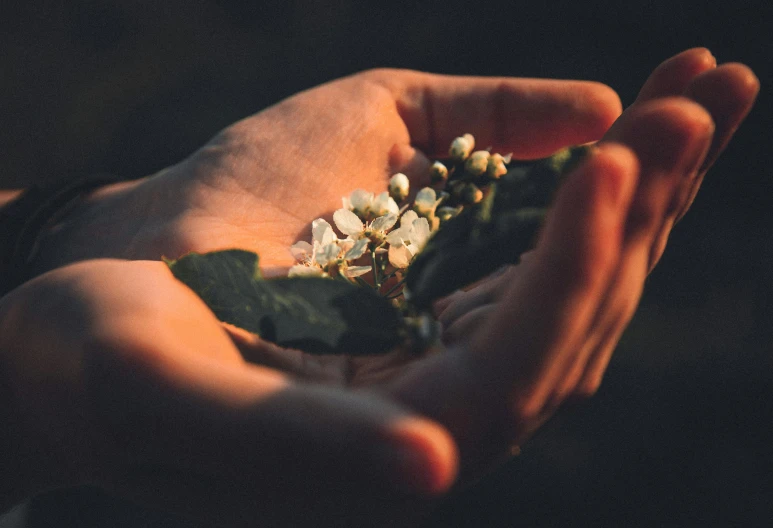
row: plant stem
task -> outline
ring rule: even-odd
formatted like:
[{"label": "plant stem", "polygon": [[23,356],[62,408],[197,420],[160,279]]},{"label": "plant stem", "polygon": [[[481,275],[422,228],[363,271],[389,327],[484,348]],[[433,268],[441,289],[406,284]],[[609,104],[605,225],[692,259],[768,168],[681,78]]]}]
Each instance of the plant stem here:
[{"label": "plant stem", "polygon": [[384,292],[383,296],[388,298],[388,296],[394,292],[404,284],[405,280],[406,279],[402,279],[397,283],[385,293]]},{"label": "plant stem", "polygon": [[378,269],[376,261],[376,256],[375,249],[371,249],[370,253],[371,255],[371,262],[372,266],[374,283],[376,291],[380,290],[381,284],[380,275]]}]

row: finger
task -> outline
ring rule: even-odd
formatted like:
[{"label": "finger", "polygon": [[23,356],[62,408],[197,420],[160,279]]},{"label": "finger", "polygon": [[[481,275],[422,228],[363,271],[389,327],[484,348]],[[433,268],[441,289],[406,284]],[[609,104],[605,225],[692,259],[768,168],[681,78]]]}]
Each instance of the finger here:
[{"label": "finger", "polygon": [[700,104],[709,111],[717,127],[709,150],[702,165],[692,178],[685,181],[676,199],[677,211],[664,225],[657,237],[653,246],[653,256],[650,270],[654,266],[663,254],[672,228],[686,213],[697,195],[705,175],[724,149],[750,110],[759,91],[759,82],[748,67],[738,64],[726,64],[697,76],[686,89],[685,95]]},{"label": "finger", "polygon": [[[670,227],[681,206],[680,200],[681,190],[693,180],[704,159],[709,147],[714,129],[712,118],[702,107],[685,98],[673,97],[658,99],[629,108],[621,118],[610,130],[603,141],[612,141],[626,145],[632,149],[640,160],[642,174],[666,174],[669,178],[643,178],[643,184],[663,186],[657,192],[670,193],[667,205],[653,221],[659,222],[658,229],[652,233],[650,259],[650,266],[654,266],[658,256],[656,245],[658,234]],[[670,146],[666,147],[666,142],[671,142]]]},{"label": "finger", "polygon": [[445,354],[436,356],[405,376],[394,388],[394,393],[401,401],[440,422],[452,432],[459,446],[463,463],[475,465],[508,448],[511,442],[538,420],[557,381],[556,376],[572,362],[616,264],[624,219],[635,183],[636,160],[624,149],[609,144],[598,148],[569,178],[560,191],[528,269],[505,293],[495,311],[471,338],[465,348],[455,347]]},{"label": "finger", "polygon": [[760,88],[759,80],[749,68],[742,64],[732,63],[726,64],[698,76],[689,84],[684,95],[701,105],[709,112],[715,124],[716,128],[710,149],[703,164],[698,172],[698,177],[688,190],[677,218],[681,218],[690,206],[700,186],[702,178],[728,144],[734,133],[751,110]]},{"label": "finger", "polygon": [[139,461],[177,468],[181,471],[221,478],[240,478],[246,475],[261,475],[267,483],[293,476],[295,486],[312,485],[321,478],[336,478],[351,483],[385,482],[419,494],[436,494],[448,488],[455,473],[455,448],[447,433],[438,425],[378,398],[323,387],[296,386],[275,371],[252,365],[226,365],[206,357],[174,350],[175,342],[154,336],[131,335],[105,344],[91,343],[88,356],[91,367],[90,392],[99,405],[99,416],[130,455],[129,468]]},{"label": "finger", "polygon": [[695,76],[712,69],[716,66],[716,60],[707,48],[693,48],[682,52],[666,60],[657,67],[645,82],[634,104],[646,102],[656,98],[681,95]]},{"label": "finger", "polygon": [[[585,348],[590,357],[584,370],[573,373],[581,379],[576,383],[576,391],[582,395],[592,394],[598,387],[616,344],[634,312],[639,300],[652,257],[653,242],[662,228],[663,218],[670,216],[674,198],[684,180],[684,174],[693,174],[700,167],[711,140],[712,121],[706,111],[694,103],[680,99],[671,98],[652,101],[631,112],[624,123],[614,131],[614,138],[628,145],[638,156],[641,166],[639,182],[627,219],[620,265],[593,323]],[[652,137],[658,138],[659,151],[650,144]]]},{"label": "finger", "polygon": [[409,131],[412,145],[430,156],[445,156],[451,141],[460,134],[467,132],[474,134],[478,146],[511,153],[520,158],[530,158],[546,156],[564,146],[594,141],[600,138],[620,113],[621,105],[617,94],[609,87],[596,82],[528,79],[459,77],[400,70],[376,70],[365,74],[367,78],[388,88],[396,101],[397,108]]}]

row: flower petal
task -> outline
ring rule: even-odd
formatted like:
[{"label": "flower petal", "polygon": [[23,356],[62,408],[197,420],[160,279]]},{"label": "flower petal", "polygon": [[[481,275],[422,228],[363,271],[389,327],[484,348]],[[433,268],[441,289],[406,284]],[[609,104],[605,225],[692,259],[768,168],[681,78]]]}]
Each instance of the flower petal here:
[{"label": "flower petal", "polygon": [[391,213],[398,214],[399,208],[394,199],[390,197],[388,192],[382,192],[374,199],[371,208],[371,213],[375,216],[382,216]]},{"label": "flower petal", "polygon": [[322,269],[315,267],[305,266],[299,264],[291,267],[288,273],[288,277],[319,277],[326,276]]},{"label": "flower petal", "polygon": [[310,243],[303,241],[299,241],[291,246],[290,251],[292,255],[297,261],[302,262],[308,259],[310,259],[314,252],[313,247]]},{"label": "flower petal", "polygon": [[394,226],[398,218],[397,214],[393,213],[389,213],[375,219],[371,225],[371,229],[379,232],[383,232],[390,228]]},{"label": "flower petal", "polygon": [[412,223],[411,238],[411,244],[417,246],[417,251],[423,248],[429,238],[431,233],[429,224],[426,218],[418,218]]},{"label": "flower petal", "polygon": [[337,238],[329,223],[322,218],[318,218],[312,222],[312,228],[313,240],[323,245],[327,245]]},{"label": "flower petal", "polygon": [[392,231],[387,235],[386,240],[390,245],[400,246],[404,244],[407,239],[408,241],[410,237],[411,227],[409,226],[404,226]]},{"label": "flower petal", "polygon": [[354,243],[354,245],[345,253],[344,260],[355,260],[359,258],[364,254],[368,244],[369,240],[367,238],[363,238]]},{"label": "flower petal", "polygon": [[404,245],[398,246],[392,245],[389,249],[388,257],[391,265],[397,268],[407,268],[410,263],[412,256],[413,256],[408,247]]},{"label": "flower petal", "polygon": [[410,229],[414,221],[419,218],[418,214],[414,210],[409,210],[404,213],[401,218],[400,221],[401,228],[406,227]]},{"label": "flower petal", "polygon": [[355,213],[345,209],[339,209],[334,214],[333,218],[336,225],[341,232],[347,235],[358,238],[364,229],[363,223]]},{"label": "flower petal", "polygon": [[340,249],[337,244],[333,243],[321,247],[317,252],[316,255],[316,261],[323,269],[327,266],[333,261],[337,259]]},{"label": "flower petal", "polygon": [[365,213],[371,206],[373,199],[373,193],[371,193],[362,189],[355,189],[350,195],[349,202],[353,210],[358,212]]},{"label": "flower petal", "polygon": [[369,266],[348,266],[343,272],[346,276],[351,278],[363,275],[371,271],[373,267]]}]

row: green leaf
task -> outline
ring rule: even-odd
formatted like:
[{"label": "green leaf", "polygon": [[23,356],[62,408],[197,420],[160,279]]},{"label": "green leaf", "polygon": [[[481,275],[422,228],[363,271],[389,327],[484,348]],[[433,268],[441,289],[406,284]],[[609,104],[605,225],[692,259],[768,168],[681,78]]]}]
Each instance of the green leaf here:
[{"label": "green leaf", "polygon": [[482,278],[504,265],[518,263],[521,254],[532,248],[551,201],[564,177],[584,158],[590,147],[579,146],[563,150],[550,157],[532,162],[515,163],[501,179],[491,184],[488,194],[480,204],[466,208],[462,213],[443,224],[408,268],[406,282],[412,304],[420,310],[427,310],[433,301]]},{"label": "green leaf", "polygon": [[196,292],[220,320],[257,334],[262,338],[285,347],[300,349],[313,354],[342,354],[363,355],[385,353],[404,340],[403,318],[390,303],[370,289],[325,278],[296,278],[262,279],[258,267],[258,254],[236,249],[201,254],[191,253],[179,259],[166,261],[174,276]]}]

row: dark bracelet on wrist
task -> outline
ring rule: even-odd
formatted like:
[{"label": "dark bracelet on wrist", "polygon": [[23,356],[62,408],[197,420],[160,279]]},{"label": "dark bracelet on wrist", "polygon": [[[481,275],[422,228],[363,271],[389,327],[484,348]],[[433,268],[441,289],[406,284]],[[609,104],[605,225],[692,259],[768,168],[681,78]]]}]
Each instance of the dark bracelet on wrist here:
[{"label": "dark bracelet on wrist", "polygon": [[86,196],[97,188],[126,179],[108,174],[97,174],[53,185],[34,185],[23,192],[15,199],[0,209],[0,297],[32,278],[31,273],[31,264],[38,250],[40,237],[46,230],[55,225]]}]

